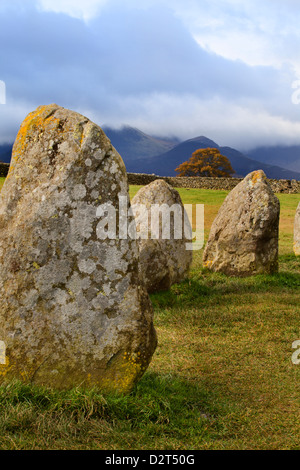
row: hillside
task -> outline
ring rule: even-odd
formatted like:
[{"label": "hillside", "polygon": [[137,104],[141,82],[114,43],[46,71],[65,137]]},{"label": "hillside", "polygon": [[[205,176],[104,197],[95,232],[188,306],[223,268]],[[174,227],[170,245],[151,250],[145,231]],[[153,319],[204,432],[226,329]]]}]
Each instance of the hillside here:
[{"label": "hillside", "polygon": [[150,136],[135,128],[128,126],[124,126],[120,129],[114,129],[107,126],[102,126],[102,128],[114,146],[118,151],[124,160],[126,164],[128,171],[134,171],[135,167],[135,161],[148,159],[155,156],[168,151],[180,142],[177,138],[171,139],[158,138]]},{"label": "hillside", "polygon": [[10,163],[11,157],[12,148],[13,144],[4,144],[0,145],[0,161],[7,163]]},{"label": "hillside", "polygon": [[[136,166],[135,161],[140,159],[144,160],[168,151],[180,142],[178,138],[159,138],[152,136],[150,136],[135,128],[128,126],[124,126],[118,130],[105,125],[101,127],[125,161],[128,171],[136,171]],[[11,157],[12,144],[0,145],[0,160],[9,164]]]},{"label": "hillside", "polygon": [[295,179],[300,180],[300,173],[283,168],[278,166],[272,165],[248,158],[240,152],[230,147],[221,147],[215,142],[202,136],[184,141],[167,152],[142,162],[141,160],[136,161],[137,172],[154,173],[163,176],[176,176],[175,168],[181,163],[189,158],[194,151],[200,148],[214,147],[219,149],[222,154],[228,157],[235,171],[235,175],[244,177],[250,172],[258,169],[262,169],[266,173],[267,177],[277,179]]},{"label": "hillside", "polygon": [[[136,129],[125,126],[119,130],[113,130],[104,126],[104,129],[114,146],[120,153],[124,161],[129,172],[144,173],[154,173],[161,176],[176,176],[175,168],[190,157],[194,151],[200,148],[214,147],[219,149],[221,153],[228,157],[235,171],[235,176],[244,177],[250,172],[261,168],[269,178],[280,179],[293,179],[300,180],[300,172],[292,168],[285,168],[280,165],[288,159],[282,159],[281,164],[269,162],[266,157],[265,161],[247,156],[237,150],[230,147],[221,147],[214,141],[204,136],[197,137],[181,142],[177,139],[159,139],[148,135]],[[163,151],[155,154],[155,150],[164,148]]]},{"label": "hillside", "polygon": [[[269,178],[280,179],[293,179],[300,180],[300,146],[288,147],[262,147],[247,153],[246,155],[231,147],[220,146],[212,140],[204,136],[199,136],[182,142],[177,138],[160,138],[148,135],[138,129],[128,126],[116,129],[106,126],[101,126],[124,160],[128,172],[156,174],[162,176],[176,176],[175,168],[190,157],[194,151],[200,148],[214,147],[219,149],[222,154],[228,157],[235,171],[235,176],[244,177],[250,172],[261,168]],[[12,144],[0,145],[0,161],[10,162]]]},{"label": "hillside", "polygon": [[300,172],[300,146],[270,146],[266,147],[259,147],[247,152],[247,157],[255,159],[267,163],[271,165],[282,165],[286,168],[293,171]]},{"label": "hillside", "polygon": [[246,157],[245,155],[238,151],[229,147],[219,147],[222,154],[228,157],[231,163],[237,174],[242,176],[246,176],[249,172],[254,171],[258,169],[262,169],[264,171],[268,178],[275,179],[293,179],[300,180],[300,172],[293,171],[279,166],[261,162],[260,160],[257,160]]}]

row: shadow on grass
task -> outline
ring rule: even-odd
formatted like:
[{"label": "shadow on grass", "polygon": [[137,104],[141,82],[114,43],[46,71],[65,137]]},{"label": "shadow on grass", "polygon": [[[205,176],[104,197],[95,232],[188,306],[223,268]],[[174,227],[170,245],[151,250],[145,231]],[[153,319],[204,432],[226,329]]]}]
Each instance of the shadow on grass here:
[{"label": "shadow on grass", "polygon": [[187,307],[196,307],[204,303],[206,304],[216,302],[219,304],[232,302],[232,295],[245,295],[283,292],[298,293],[300,286],[300,259],[292,255],[285,255],[280,257],[280,268],[278,273],[271,275],[259,275],[241,278],[237,277],[230,277],[220,273],[214,273],[205,268],[199,268],[191,272],[189,278],[181,283],[172,286],[170,290],[151,294],[151,298],[154,308],[169,308],[176,307],[184,309]]},{"label": "shadow on grass", "polygon": [[0,436],[13,433],[21,438],[24,434],[35,434],[35,427],[39,426],[39,433],[42,434],[50,428],[54,439],[59,430],[57,426],[63,423],[65,429],[84,429],[85,434],[92,422],[106,422],[115,436],[117,442],[122,438],[121,432],[134,432],[143,433],[146,437],[165,434],[181,442],[190,442],[191,437],[196,435],[201,439],[209,439],[218,433],[218,416],[226,413],[218,403],[218,398],[215,392],[209,391],[199,385],[175,375],[166,375],[147,372],[129,395],[103,395],[95,389],[89,390],[77,388],[67,391],[57,391],[47,388],[23,384],[19,381],[0,385]]},{"label": "shadow on grass", "polygon": [[[197,385],[175,374],[159,374],[151,372],[147,372],[129,395],[112,394],[103,394],[96,388],[87,389],[78,387],[68,390],[57,390],[46,387],[23,383],[19,381],[4,382],[0,386],[0,410],[8,406],[16,406],[22,404],[34,407],[43,411],[62,411],[74,413],[75,408],[90,417],[128,419],[145,415],[152,421],[156,421],[161,413],[171,409],[176,413],[189,409],[198,410],[201,414],[206,412],[211,395]],[[209,404],[209,415],[217,410],[213,410]]]}]

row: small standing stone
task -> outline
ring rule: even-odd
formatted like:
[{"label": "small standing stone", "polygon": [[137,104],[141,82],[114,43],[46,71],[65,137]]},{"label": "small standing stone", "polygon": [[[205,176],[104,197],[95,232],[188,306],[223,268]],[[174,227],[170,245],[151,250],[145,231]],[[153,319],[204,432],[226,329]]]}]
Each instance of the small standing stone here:
[{"label": "small standing stone", "polygon": [[[192,262],[192,251],[186,248],[187,243],[191,241],[191,227],[188,218],[185,214],[184,208],[179,193],[163,180],[157,180],[140,189],[132,201],[132,207],[138,210],[136,216],[136,222],[140,253],[140,267],[148,293],[169,289],[175,283],[182,281],[188,274],[190,266]],[[160,223],[155,210],[155,205],[165,211]],[[163,233],[163,229],[166,229],[165,239]],[[173,206],[174,212],[170,211]]]},{"label": "small standing stone", "polygon": [[203,265],[212,270],[235,276],[246,276],[263,273],[275,273],[278,268],[278,234],[280,207],[279,200],[274,194],[263,171],[259,170],[249,174],[229,193],[219,211],[212,225],[208,241],[204,251],[203,260]]}]

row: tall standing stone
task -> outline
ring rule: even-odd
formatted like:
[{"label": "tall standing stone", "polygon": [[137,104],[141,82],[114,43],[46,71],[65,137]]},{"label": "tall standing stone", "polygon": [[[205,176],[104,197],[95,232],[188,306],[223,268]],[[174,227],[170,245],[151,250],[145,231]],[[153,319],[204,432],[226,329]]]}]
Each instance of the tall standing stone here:
[{"label": "tall standing stone", "polygon": [[294,252],[296,256],[300,256],[300,201],[299,203],[296,212],[294,224]]},{"label": "tall standing stone", "polygon": [[0,196],[0,340],[2,347],[2,360],[0,366],[0,377],[11,378],[61,388],[83,385],[124,393],[129,392],[148,366],[156,346],[156,336],[153,324],[153,312],[147,293],[138,276],[138,245],[133,239],[99,239],[97,230],[99,219],[97,210],[101,203],[118,208],[119,196],[128,197],[127,175],[123,161],[101,129],[85,117],[54,104],[40,107],[26,118],[21,127],[14,145],[11,167]]},{"label": "tall standing stone", "polygon": [[235,276],[246,276],[263,273],[275,273],[278,268],[278,235],[280,204],[278,199],[274,194],[263,171],[259,170],[249,174],[229,193],[221,207],[212,225],[208,241],[204,251],[203,260],[203,265],[212,270]]},{"label": "tall standing stone", "polygon": [[[157,180],[141,188],[132,200],[132,206],[136,211],[136,224],[140,253],[140,267],[148,293],[169,289],[175,283],[182,281],[188,274],[190,266],[192,262],[192,251],[187,249],[187,242],[191,243],[191,228],[190,223],[184,209],[179,193],[163,180]],[[161,219],[159,219],[159,211],[161,215]]]}]

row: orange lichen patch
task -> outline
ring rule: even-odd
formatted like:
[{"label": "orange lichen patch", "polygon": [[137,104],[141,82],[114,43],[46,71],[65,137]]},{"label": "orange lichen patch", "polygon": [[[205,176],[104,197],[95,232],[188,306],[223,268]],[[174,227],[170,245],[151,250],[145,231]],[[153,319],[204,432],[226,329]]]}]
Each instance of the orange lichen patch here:
[{"label": "orange lichen patch", "polygon": [[256,170],[258,171],[253,172],[251,179],[251,180],[254,186],[259,180],[263,179],[267,179],[266,178],[264,174],[261,170]]},{"label": "orange lichen patch", "polygon": [[30,142],[38,141],[40,137],[42,137],[45,132],[54,131],[56,135],[62,134],[70,129],[67,127],[61,125],[61,120],[53,115],[58,108],[58,105],[46,105],[36,108],[38,109],[28,115],[23,122],[18,133],[13,149],[13,154],[8,177],[10,177],[16,165],[26,150],[27,146]]},{"label": "orange lichen patch", "polygon": [[14,147],[14,160],[16,161],[19,159],[26,147],[27,142],[34,130],[38,128],[42,131],[44,127],[44,120],[45,118],[44,113],[47,107],[48,106],[40,106],[36,111],[31,113],[26,117],[21,126],[18,134],[16,140]]},{"label": "orange lichen patch", "polygon": [[209,260],[204,262],[203,263],[203,267],[210,268],[212,266],[213,262],[214,261]]}]

